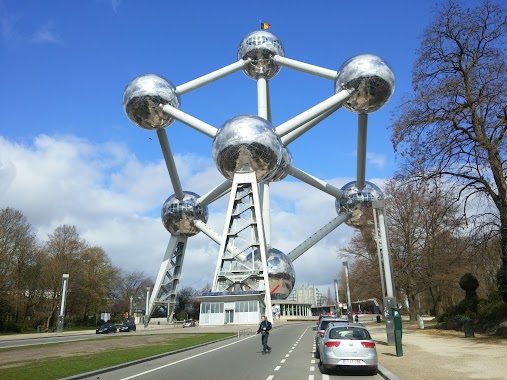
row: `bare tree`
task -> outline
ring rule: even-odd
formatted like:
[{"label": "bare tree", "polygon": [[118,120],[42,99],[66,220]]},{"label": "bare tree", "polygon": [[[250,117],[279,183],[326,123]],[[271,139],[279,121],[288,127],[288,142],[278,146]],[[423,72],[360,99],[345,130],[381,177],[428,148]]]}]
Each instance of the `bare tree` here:
[{"label": "bare tree", "polygon": [[489,211],[486,206],[482,213],[490,212],[496,221],[493,227],[495,232],[500,235],[502,259],[497,275],[497,285],[503,299],[507,303],[507,193],[506,172],[507,146],[505,138],[507,127],[507,72],[505,46],[507,31],[506,9],[499,4],[489,0],[485,0],[475,7],[466,7],[458,0],[447,0],[435,8],[434,20],[424,32],[413,72],[413,93],[404,99],[396,112],[393,127],[392,141],[396,151],[406,158],[405,174],[409,176],[430,177],[444,177],[461,186],[460,196],[464,199],[464,205],[479,194],[485,195],[494,205]]},{"label": "bare tree", "polygon": [[45,282],[44,284],[45,300],[46,328],[49,329],[52,320],[59,304],[62,280],[62,275],[66,273],[69,274],[69,297],[79,297],[79,293],[73,289],[79,284],[74,279],[79,277],[78,274],[81,269],[81,264],[80,260],[84,252],[88,247],[85,241],[81,239],[75,226],[63,225],[56,228],[53,233],[49,235],[46,243],[44,249],[47,259],[42,274]]}]

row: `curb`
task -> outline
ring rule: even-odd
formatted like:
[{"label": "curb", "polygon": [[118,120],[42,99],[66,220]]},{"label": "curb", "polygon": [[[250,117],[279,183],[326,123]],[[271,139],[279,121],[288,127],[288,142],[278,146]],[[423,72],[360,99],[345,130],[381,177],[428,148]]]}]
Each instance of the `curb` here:
[{"label": "curb", "polygon": [[379,373],[384,379],[389,380],[400,380],[398,377],[384,367],[379,363],[378,366],[378,371]]}]

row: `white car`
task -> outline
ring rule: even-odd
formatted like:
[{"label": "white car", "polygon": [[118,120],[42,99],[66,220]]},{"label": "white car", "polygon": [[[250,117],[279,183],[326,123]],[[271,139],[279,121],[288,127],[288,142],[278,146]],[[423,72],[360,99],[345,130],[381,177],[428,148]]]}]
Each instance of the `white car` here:
[{"label": "white car", "polygon": [[319,355],[319,368],[322,374],[327,374],[334,370],[350,367],[366,369],[372,375],[376,375],[378,371],[378,358],[376,349],[376,345],[367,329],[363,326],[359,324],[330,323],[327,328],[323,337],[319,342],[317,348]]}]

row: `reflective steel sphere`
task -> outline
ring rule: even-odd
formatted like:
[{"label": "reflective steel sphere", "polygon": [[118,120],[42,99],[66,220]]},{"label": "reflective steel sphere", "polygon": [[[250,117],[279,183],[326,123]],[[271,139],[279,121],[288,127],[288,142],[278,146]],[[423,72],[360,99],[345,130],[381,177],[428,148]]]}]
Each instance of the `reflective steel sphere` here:
[{"label": "reflective steel sphere", "polygon": [[253,79],[257,79],[261,76],[267,77],[265,79],[270,79],[276,75],[280,70],[280,66],[273,62],[271,58],[275,55],[284,56],[284,49],[280,40],[270,32],[259,30],[248,34],[241,42],[238,48],[238,59],[250,60],[249,64],[245,66],[244,71],[247,76]]},{"label": "reflective steel sphere", "polygon": [[200,232],[193,224],[193,220],[200,220],[206,223],[208,219],[208,210],[207,206],[196,205],[196,200],[200,197],[196,194],[188,191],[184,191],[184,197],[181,201],[176,198],[174,194],[167,199],[163,205],[161,215],[162,221],[164,226],[172,235],[179,236],[193,236]]},{"label": "reflective steel sphere", "polygon": [[350,111],[357,113],[370,113],[376,111],[386,104],[394,92],[394,87],[395,81],[393,72],[387,63],[381,58],[375,55],[369,54],[363,54],[354,57],[345,62],[338,71],[337,78],[335,82],[335,91],[337,93],[344,89],[350,89],[355,88],[356,90],[343,106]]},{"label": "reflective steel sphere", "polygon": [[218,169],[227,179],[232,180],[236,172],[248,172],[253,171],[256,173],[257,181],[261,182],[270,178],[278,167],[282,158],[282,145],[274,130],[273,126],[266,120],[260,117],[252,115],[242,115],[233,118],[223,124],[218,131],[214,139],[212,147],[212,152],[213,158]]},{"label": "reflective steel sphere", "polygon": [[288,149],[287,147],[283,146],[282,149],[282,157],[281,161],[273,175],[269,180],[274,182],[282,180],[289,174],[286,172],[286,168],[290,165],[292,165],[293,161],[292,155]]},{"label": "reflective steel sphere", "polygon": [[136,78],[129,84],[124,92],[123,99],[124,110],[131,121],[143,129],[153,130],[164,128],[171,124],[174,120],[172,117],[164,112],[159,105],[170,105],[178,109],[180,108],[180,102],[179,97],[175,91],[175,87],[171,82],[164,78],[153,74],[146,74]]},{"label": "reflective steel sphere", "polygon": [[[270,291],[272,292],[271,299],[286,299],[294,288],[295,282],[295,272],[291,261],[284,253],[277,249],[271,248],[267,255],[267,262],[269,283]],[[257,249],[254,253],[255,268],[261,268],[261,259]],[[251,253],[249,258],[251,261]]]},{"label": "reflective steel sphere", "polygon": [[358,190],[355,180],[343,186],[342,189],[345,193],[343,197],[336,199],[335,206],[338,213],[343,212],[351,212],[352,216],[345,223],[350,226],[356,228],[360,228],[372,223],[373,222],[372,209],[372,201],[383,199],[383,193],[376,185],[370,182],[366,181],[365,186],[362,190]]}]

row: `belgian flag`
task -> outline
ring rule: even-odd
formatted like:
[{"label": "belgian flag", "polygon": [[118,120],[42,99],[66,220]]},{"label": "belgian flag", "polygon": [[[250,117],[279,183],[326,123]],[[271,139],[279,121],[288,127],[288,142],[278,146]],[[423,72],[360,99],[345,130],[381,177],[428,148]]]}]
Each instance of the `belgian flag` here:
[{"label": "belgian flag", "polygon": [[268,23],[260,22],[260,29],[262,30],[269,29],[271,25]]}]

